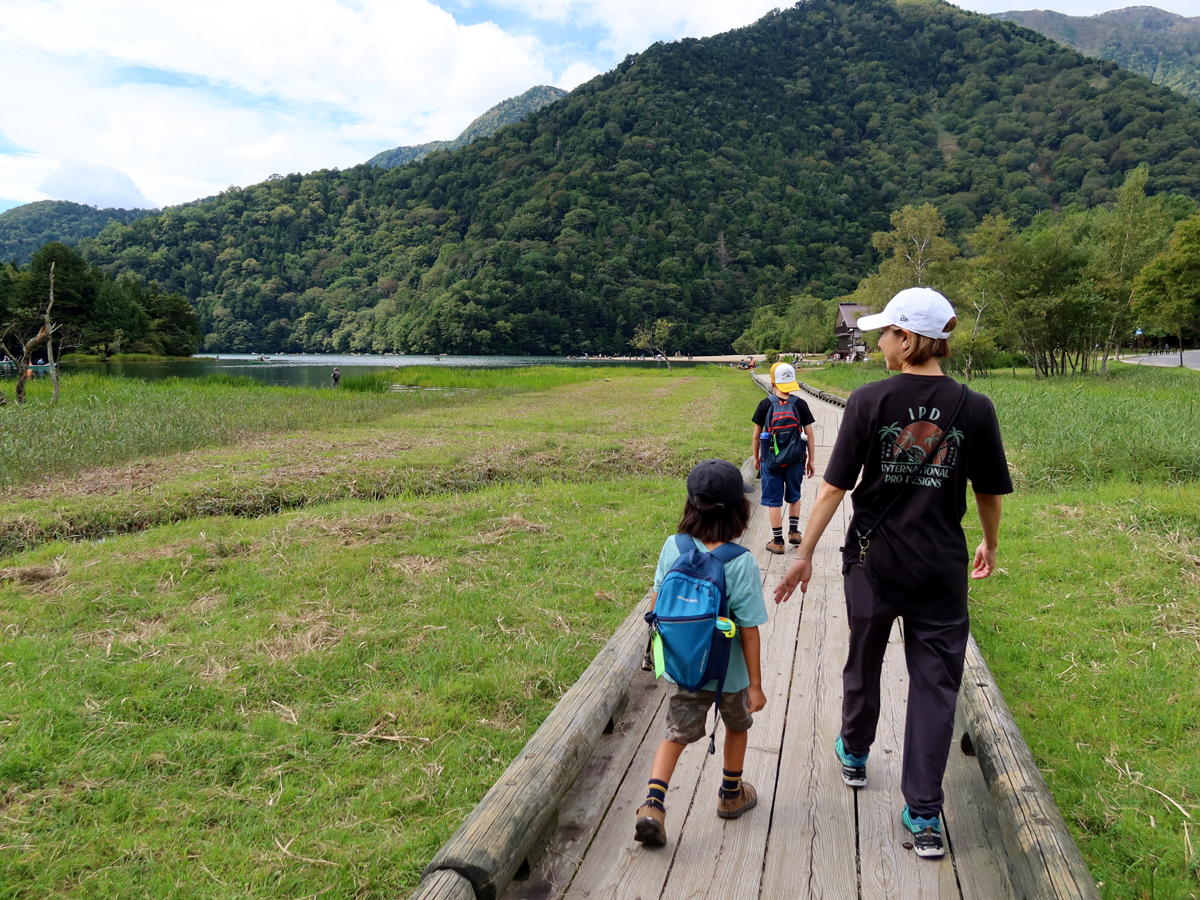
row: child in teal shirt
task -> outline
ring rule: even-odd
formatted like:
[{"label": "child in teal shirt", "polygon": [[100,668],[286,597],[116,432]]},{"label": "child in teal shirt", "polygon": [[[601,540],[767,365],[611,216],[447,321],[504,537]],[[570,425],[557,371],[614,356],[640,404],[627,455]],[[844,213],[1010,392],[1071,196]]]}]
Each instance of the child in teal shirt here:
[{"label": "child in teal shirt", "polygon": [[[737,818],[755,806],[758,800],[754,787],[741,779],[752,714],[764,708],[766,701],[761,685],[758,626],[769,621],[762,593],[760,568],[750,553],[743,553],[724,565],[730,618],[737,624],[719,711],[726,727],[723,777],[716,814],[723,818]],[[664,846],[667,841],[665,826],[665,797],[671,775],[685,746],[705,736],[707,711],[714,704],[717,681],[712,680],[693,693],[673,685],[667,714],[666,733],[654,758],[646,802],[637,811],[635,839],[648,846]],[[677,533],[690,535],[698,549],[710,551],[741,536],[750,521],[750,506],[744,495],[741,472],[724,460],[708,460],[696,466],[688,476],[688,496]],[[667,539],[660,554],[654,582],[654,601],[666,575],[681,553],[673,535]]]}]

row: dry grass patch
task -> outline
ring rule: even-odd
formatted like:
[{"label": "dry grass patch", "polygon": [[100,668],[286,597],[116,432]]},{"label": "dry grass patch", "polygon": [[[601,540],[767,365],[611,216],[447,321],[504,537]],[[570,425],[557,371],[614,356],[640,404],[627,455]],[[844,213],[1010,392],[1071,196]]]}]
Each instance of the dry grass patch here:
[{"label": "dry grass patch", "polygon": [[0,583],[10,582],[20,585],[43,585],[65,577],[66,571],[61,561],[56,559],[52,565],[38,565],[22,566],[0,569]]},{"label": "dry grass patch", "polygon": [[274,633],[257,641],[254,646],[273,661],[288,661],[299,656],[324,651],[339,644],[347,633],[348,625],[360,618],[353,610],[341,612],[334,610],[313,609],[296,617],[286,616],[272,624],[270,629]]},{"label": "dry grass patch", "polygon": [[500,520],[499,527],[489,532],[481,533],[479,539],[481,543],[499,543],[504,538],[515,533],[546,533],[549,529],[548,524],[531,522],[518,513],[514,513]]}]

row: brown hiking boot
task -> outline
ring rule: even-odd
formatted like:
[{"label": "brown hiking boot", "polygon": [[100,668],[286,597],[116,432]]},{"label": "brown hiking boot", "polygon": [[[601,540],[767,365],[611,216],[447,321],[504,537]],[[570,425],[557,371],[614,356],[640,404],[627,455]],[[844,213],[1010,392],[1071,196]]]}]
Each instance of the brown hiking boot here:
[{"label": "brown hiking boot", "polygon": [[754,787],[747,782],[742,781],[740,794],[736,797],[727,799],[719,794],[719,800],[717,810],[718,817],[729,819],[737,818],[757,805],[757,793]]},{"label": "brown hiking boot", "polygon": [[802,532],[798,531],[790,531],[788,535],[788,542],[792,545],[800,545],[802,542]]},{"label": "brown hiking boot", "polygon": [[665,811],[648,804],[639,808],[636,813],[635,840],[648,846],[655,847],[664,846],[667,842],[667,837],[665,829]]},{"label": "brown hiking boot", "polygon": [[782,539],[771,538],[773,539],[764,546],[766,550],[774,554],[781,555],[785,553],[785,545]]}]

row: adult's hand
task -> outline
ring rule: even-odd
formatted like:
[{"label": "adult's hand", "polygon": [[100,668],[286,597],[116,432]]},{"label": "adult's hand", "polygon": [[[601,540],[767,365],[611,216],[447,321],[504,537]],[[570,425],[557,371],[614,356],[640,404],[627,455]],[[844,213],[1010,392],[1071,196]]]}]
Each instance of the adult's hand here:
[{"label": "adult's hand", "polygon": [[803,594],[807,591],[807,586],[812,576],[812,568],[811,561],[802,557],[797,557],[789,567],[784,576],[774,591],[774,602],[777,604],[788,601],[798,584]]},{"label": "adult's hand", "polygon": [[989,577],[996,568],[996,552],[994,547],[989,547],[986,541],[982,541],[979,545],[975,553],[973,568],[970,577],[977,580]]}]

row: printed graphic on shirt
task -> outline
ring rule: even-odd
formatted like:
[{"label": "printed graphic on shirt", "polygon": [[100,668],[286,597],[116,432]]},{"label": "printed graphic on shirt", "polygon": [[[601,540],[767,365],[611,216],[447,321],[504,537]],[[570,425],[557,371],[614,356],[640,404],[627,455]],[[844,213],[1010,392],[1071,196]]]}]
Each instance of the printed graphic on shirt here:
[{"label": "printed graphic on shirt", "polygon": [[936,423],[942,412],[936,408],[918,407],[907,411],[912,419],[905,427],[898,421],[880,428],[878,432],[881,449],[881,469],[885,483],[906,484],[939,488],[952,474],[957,462],[964,433],[954,426],[946,433]]}]

